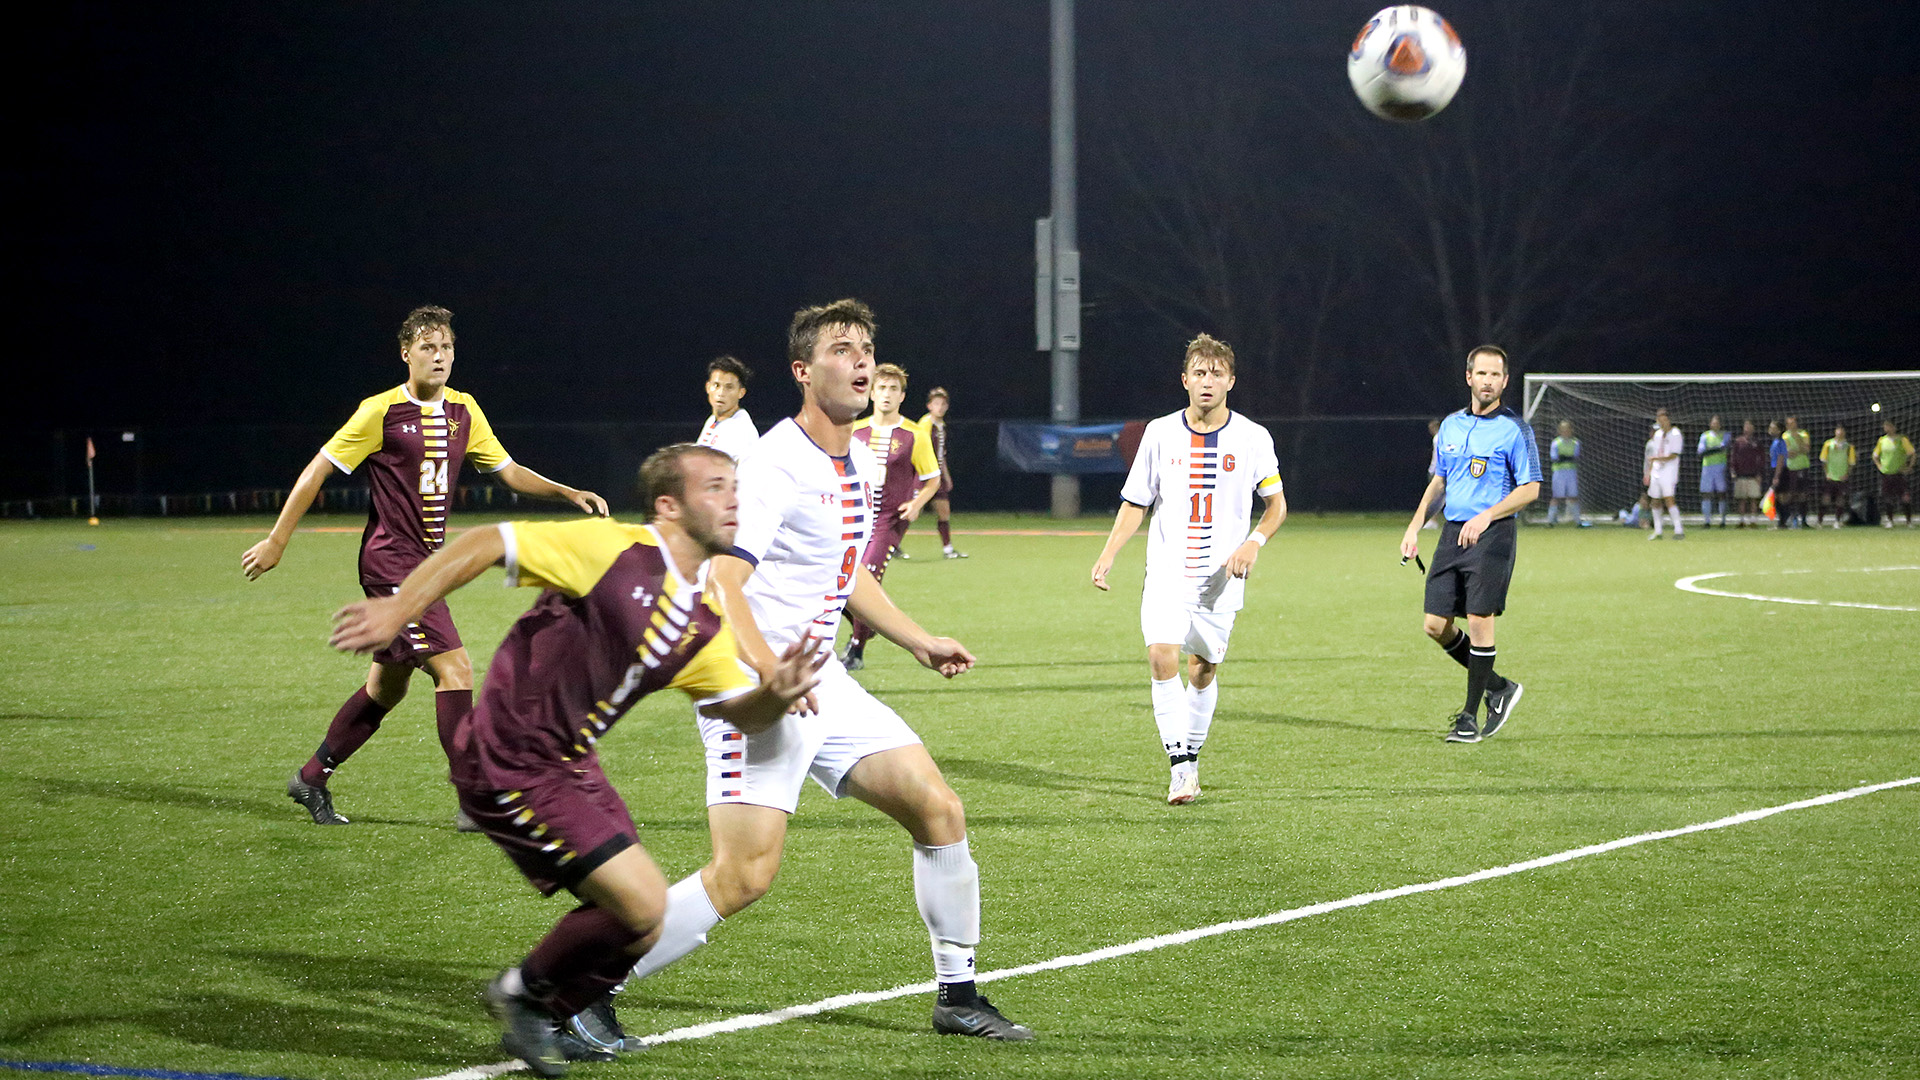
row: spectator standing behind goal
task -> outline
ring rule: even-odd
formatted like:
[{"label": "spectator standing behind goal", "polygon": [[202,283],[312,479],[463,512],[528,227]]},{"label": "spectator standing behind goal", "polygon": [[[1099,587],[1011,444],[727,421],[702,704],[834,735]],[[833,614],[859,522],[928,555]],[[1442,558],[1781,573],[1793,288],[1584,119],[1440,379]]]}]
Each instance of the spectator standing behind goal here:
[{"label": "spectator standing behind goal", "polygon": [[1785,489],[1788,481],[1786,470],[1787,446],[1780,423],[1771,421],[1768,426],[1769,446],[1768,453],[1769,485],[1768,492],[1774,496],[1774,508],[1773,529],[1789,528],[1791,513]]},{"label": "spectator standing behind goal", "polygon": [[1823,444],[1819,456],[1824,468],[1821,505],[1816,511],[1816,525],[1823,524],[1825,508],[1829,505],[1833,507],[1835,519],[1833,526],[1836,530],[1842,527],[1848,508],[1848,490],[1850,473],[1857,460],[1857,451],[1847,440],[1844,426],[1836,425],[1833,436]]},{"label": "spectator standing behind goal", "polygon": [[1656,428],[1650,440],[1647,495],[1652,521],[1652,532],[1648,540],[1659,540],[1662,536],[1662,505],[1672,523],[1676,540],[1684,539],[1684,527],[1679,514],[1675,497],[1679,483],[1680,458],[1684,445],[1684,434],[1672,422],[1666,409],[1656,411]]},{"label": "spectator standing behind goal", "polygon": [[737,462],[757,441],[759,436],[750,415],[740,404],[752,373],[744,363],[729,355],[722,355],[709,363],[705,389],[711,412],[696,441],[697,445],[708,446],[721,450]]},{"label": "spectator standing behind goal", "polygon": [[1880,514],[1883,527],[1893,528],[1892,513],[1896,499],[1904,507],[1907,527],[1913,528],[1911,494],[1909,488],[1909,477],[1914,468],[1915,452],[1914,444],[1906,437],[1900,434],[1894,421],[1883,421],[1883,435],[1877,440],[1872,453],[1872,460],[1880,475]]},{"label": "spectator standing behind goal", "polygon": [[1800,428],[1797,416],[1786,417],[1781,439],[1784,445],[1784,493],[1791,508],[1792,528],[1805,528],[1806,503],[1815,495],[1809,477],[1812,461],[1811,436]]},{"label": "spectator standing behind goal", "polygon": [[1742,434],[1734,439],[1731,450],[1731,468],[1733,475],[1732,493],[1737,505],[1740,528],[1747,528],[1750,524],[1757,525],[1761,519],[1759,501],[1762,495],[1767,456],[1765,443],[1756,435],[1753,420],[1743,420]]},{"label": "spectator standing behind goal", "polygon": [[1725,528],[1729,487],[1728,476],[1728,457],[1730,441],[1722,429],[1722,418],[1715,414],[1710,418],[1708,430],[1701,433],[1696,450],[1701,459],[1700,485],[1703,528],[1713,528],[1713,515],[1717,496],[1721,528]]},{"label": "spectator standing behind goal", "polygon": [[1545,524],[1552,528],[1562,505],[1566,507],[1572,521],[1582,528],[1591,527],[1581,516],[1579,485],[1579,468],[1580,442],[1575,436],[1572,421],[1561,420],[1558,425],[1558,435],[1550,445],[1551,475],[1551,499]]}]

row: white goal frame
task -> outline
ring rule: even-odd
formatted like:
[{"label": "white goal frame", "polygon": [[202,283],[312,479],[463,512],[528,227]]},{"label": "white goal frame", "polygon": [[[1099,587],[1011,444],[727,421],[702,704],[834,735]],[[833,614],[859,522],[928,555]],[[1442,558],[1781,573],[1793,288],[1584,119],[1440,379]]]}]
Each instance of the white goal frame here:
[{"label": "white goal frame", "polygon": [[[1878,417],[1894,418],[1908,437],[1920,437],[1920,370],[1739,373],[1528,373],[1523,376],[1523,418],[1533,427],[1543,463],[1555,432],[1535,421],[1544,403],[1566,399],[1549,393],[1555,390],[1597,413],[1611,417],[1606,427],[1628,418],[1651,421],[1651,408],[1644,417],[1623,399],[1636,395],[1643,401],[1657,401],[1669,394],[1679,397],[1689,388],[1712,386],[1822,384],[1838,388],[1850,383],[1875,384],[1875,389],[1861,394],[1858,403],[1834,407],[1811,401],[1800,411],[1817,449],[1826,436],[1825,423],[1846,421],[1866,473],[1856,466],[1854,480],[1860,494],[1871,494],[1865,474],[1873,471],[1867,459],[1879,434]],[[1582,469],[1582,494],[1593,500],[1582,508],[1590,519],[1612,514],[1637,476],[1627,478],[1594,476],[1592,485]],[[1687,432],[1688,452],[1682,460],[1690,459],[1693,442],[1708,416],[1683,415],[1684,407],[1677,410],[1673,420]],[[1738,418],[1720,409],[1731,435],[1738,434]],[[1883,414],[1880,397],[1887,389],[1894,390]],[[1683,508],[1697,511],[1697,500],[1682,497]],[[1856,429],[1855,425],[1872,417],[1871,431]],[[1687,475],[1697,476],[1697,462]],[[1631,457],[1638,460],[1637,443]]]}]

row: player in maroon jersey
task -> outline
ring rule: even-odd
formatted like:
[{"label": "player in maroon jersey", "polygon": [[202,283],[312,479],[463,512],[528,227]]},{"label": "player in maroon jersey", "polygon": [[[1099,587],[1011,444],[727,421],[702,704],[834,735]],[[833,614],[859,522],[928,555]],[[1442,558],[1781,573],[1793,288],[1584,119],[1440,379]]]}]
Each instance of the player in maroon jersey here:
[{"label": "player in maroon jersey", "polygon": [[545,590],[512,627],[493,658],[481,701],[454,736],[448,753],[462,808],[542,894],[569,889],[582,903],[558,922],[520,964],[501,973],[488,989],[488,1006],[505,1028],[501,1045],[545,1077],[565,1074],[567,1060],[610,1060],[623,1039],[592,1041],[560,1025],[605,997],[655,941],[668,898],[665,878],[640,843],[631,814],[602,771],[595,745],[636,701],[662,688],[684,691],[701,709],[749,734],[767,730],[814,686],[826,653],[813,660],[810,639],[788,648],[761,687],[743,666],[717,600],[706,595],[710,557],[733,550],[738,506],[732,460],[719,450],[682,443],[657,451],[642,467],[651,524],[631,527],[605,519],[562,523],[511,522],[470,531],[419,565],[395,592],[350,604],[337,613],[332,643],[345,651],[378,650],[424,611],[492,566],[504,563],[509,582]]},{"label": "player in maroon jersey", "polygon": [[[565,499],[588,513],[605,515],[608,507],[598,494],[558,484],[514,462],[503,448],[474,398],[446,386],[455,355],[450,311],[428,305],[410,312],[399,331],[399,345],[409,378],[398,387],[368,398],[303,470],[268,537],[248,549],[240,559],[250,581],[277,566],[293,534],[332,468],[350,474],[365,463],[369,489],[369,514],[360,549],[359,578],[367,596],[392,594],[413,569],[444,543],[447,513],[462,463],[467,457],[517,492],[535,497]],[[444,602],[428,606],[374,655],[367,681],[338,711],[317,751],[290,779],[287,792],[320,824],[348,824],[333,807],[328,782],[332,773],[377,731],[386,715],[404,699],[413,669],[425,668],[435,680],[437,729],[444,749],[457,722],[473,707],[471,662]]]},{"label": "player in maroon jersey", "polygon": [[[852,439],[867,449],[882,480],[873,499],[874,527],[862,561],[877,581],[883,579],[886,566],[908,527],[938,490],[942,472],[926,432],[899,412],[905,397],[907,374],[897,365],[886,363],[875,366],[872,384],[873,414],[854,423]],[[848,646],[841,660],[850,672],[862,669],[864,645],[875,629],[853,616]]]},{"label": "player in maroon jersey", "polygon": [[951,536],[951,505],[950,498],[954,485],[947,455],[948,435],[946,417],[950,402],[946,388],[936,386],[929,393],[926,405],[926,413],[919,424],[929,438],[941,473],[939,485],[931,503],[935,514],[944,557],[948,559],[968,558],[966,554],[955,549]]}]

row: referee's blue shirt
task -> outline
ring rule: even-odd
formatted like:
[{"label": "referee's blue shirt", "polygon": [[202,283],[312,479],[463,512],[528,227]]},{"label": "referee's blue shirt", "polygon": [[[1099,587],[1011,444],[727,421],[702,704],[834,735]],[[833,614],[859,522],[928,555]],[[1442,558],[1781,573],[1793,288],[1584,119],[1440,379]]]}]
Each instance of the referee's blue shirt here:
[{"label": "referee's blue shirt", "polygon": [[1438,472],[1446,482],[1444,513],[1448,521],[1463,522],[1498,503],[1518,486],[1543,480],[1536,439],[1530,426],[1510,409],[1503,406],[1487,416],[1477,416],[1465,408],[1444,418],[1437,439]]}]

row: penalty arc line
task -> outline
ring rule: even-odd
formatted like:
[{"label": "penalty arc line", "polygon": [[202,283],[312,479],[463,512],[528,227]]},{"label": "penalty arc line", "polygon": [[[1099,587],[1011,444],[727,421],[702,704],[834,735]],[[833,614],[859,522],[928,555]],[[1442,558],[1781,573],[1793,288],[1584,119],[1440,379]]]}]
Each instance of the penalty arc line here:
[{"label": "penalty arc line", "polygon": [[[1700,574],[1677,579],[1673,584],[1677,589],[1703,595],[1806,606],[1828,606],[1891,611],[1920,611],[1920,607],[1786,597],[1720,590],[1702,586],[1700,582],[1751,573],[1762,573],[1766,571],[1732,571]],[[1871,573],[1920,570],[1920,565],[1859,568],[1856,572]],[[1811,573],[1811,570],[1786,570],[1775,573]]]},{"label": "penalty arc line", "polygon": [[[1444,890],[1561,864],[1634,846],[1750,823],[1782,813],[1821,806],[1891,789],[1920,784],[1920,775],[1854,788],[1681,827],[1638,834],[1461,875],[1355,895],[1340,899],[1138,940],[1104,948],[977,974],[974,981],[981,983],[1090,964],[1236,932],[1280,924],[1411,895]],[[636,1038],[645,1047],[704,1038],[763,1027],[836,1010],[934,992],[935,984],[930,981],[875,991],[845,994],[773,1011],[741,1015]],[[481,1080],[524,1068],[518,1061],[473,1067],[433,1077],[426,1080]]]}]

